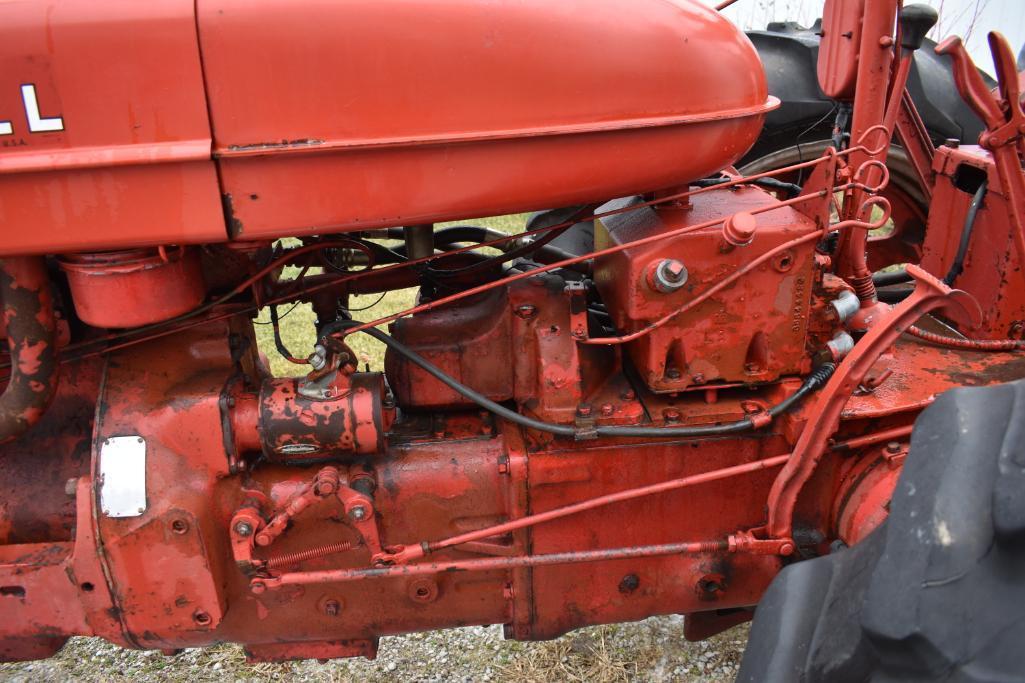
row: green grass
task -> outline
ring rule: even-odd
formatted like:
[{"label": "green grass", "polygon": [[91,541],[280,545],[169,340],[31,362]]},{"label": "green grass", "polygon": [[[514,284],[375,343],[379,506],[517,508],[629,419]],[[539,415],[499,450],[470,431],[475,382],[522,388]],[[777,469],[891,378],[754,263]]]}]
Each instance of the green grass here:
[{"label": "green grass", "polygon": [[[305,358],[312,352],[315,339],[315,316],[310,304],[301,304],[295,308],[280,321],[282,339],[289,350],[295,357]],[[365,321],[379,318],[409,308],[415,304],[417,289],[411,288],[387,293],[382,299],[380,294],[363,295],[351,297],[349,305],[355,319]],[[268,309],[263,309],[256,321],[255,330],[260,350],[268,359],[271,370],[275,376],[299,376],[308,373],[308,366],[290,363],[277,352],[273,340],[273,332]],[[349,344],[361,358],[360,367],[368,363],[373,370],[383,370],[384,346],[366,335],[357,334],[350,337]],[[438,228],[452,225],[469,224],[485,226],[511,234],[522,232],[527,215],[521,214],[452,223],[439,224]],[[284,278],[294,278],[299,272],[298,268],[290,267],[285,270]],[[279,316],[289,311],[290,305],[279,306]],[[320,269],[311,269],[310,274],[316,274]]]}]

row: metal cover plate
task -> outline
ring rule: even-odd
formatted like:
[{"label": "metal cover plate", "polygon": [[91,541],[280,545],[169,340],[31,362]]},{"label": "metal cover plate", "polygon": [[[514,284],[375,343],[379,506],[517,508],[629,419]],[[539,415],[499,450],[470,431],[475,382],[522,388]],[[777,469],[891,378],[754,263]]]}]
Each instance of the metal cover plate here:
[{"label": "metal cover plate", "polygon": [[146,510],[146,441],[140,435],[109,437],[101,444],[99,461],[100,481],[100,499],[102,512],[107,516],[116,518],[141,516]]}]

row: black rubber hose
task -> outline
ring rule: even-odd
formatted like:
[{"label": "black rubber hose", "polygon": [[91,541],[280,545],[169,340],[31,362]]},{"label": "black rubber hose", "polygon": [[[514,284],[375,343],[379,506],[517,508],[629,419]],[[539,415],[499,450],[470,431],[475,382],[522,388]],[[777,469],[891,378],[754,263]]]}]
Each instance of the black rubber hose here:
[{"label": "black rubber hose", "polygon": [[955,279],[963,272],[964,262],[970,244],[975,222],[980,208],[988,190],[988,179],[984,179],[978,188],[969,206],[962,232],[957,254],[949,272],[943,282],[948,286],[952,286]]},{"label": "black rubber hose", "polygon": [[[465,398],[500,417],[523,427],[560,436],[577,438],[592,437],[682,438],[727,435],[745,432],[758,428],[751,417],[720,425],[669,427],[597,427],[592,430],[581,430],[576,427],[545,422],[528,417],[501,405],[459,382],[405,345],[379,330],[372,328],[361,331],[381,342]],[[812,392],[822,387],[835,371],[835,365],[827,362],[815,370],[795,393],[768,411],[770,417],[774,418],[792,409]],[[322,336],[362,324],[355,321],[337,321],[325,327]]]},{"label": "black rubber hose", "polygon": [[902,287],[904,288],[883,289],[877,291],[877,297],[880,302],[893,305],[900,303],[909,297],[913,291],[914,287]]},{"label": "black rubber hose", "polygon": [[[800,196],[803,189],[801,186],[794,183],[789,183],[773,178],[761,178],[748,183],[770,190],[786,192],[788,200]],[[722,177],[720,178],[708,178],[689,182],[691,186],[702,188],[715,186],[730,182],[730,178]]]},{"label": "black rubber hose", "polygon": [[[453,245],[466,242],[479,243],[511,237],[503,232],[482,226],[462,225],[437,230],[434,234],[435,248],[443,250]],[[511,238],[505,245],[496,247],[507,254],[514,249],[522,250],[522,255],[529,255],[540,264],[549,264],[574,258],[579,255],[568,252],[551,244],[542,243],[540,240],[517,247]],[[569,265],[568,269],[585,274],[590,274],[590,262]],[[400,246],[388,251],[405,257],[405,246]],[[511,260],[503,255],[499,260],[504,261]],[[456,272],[439,269],[442,273]],[[388,230],[388,237],[392,238],[392,231]]]},{"label": "black rubber hose", "polygon": [[[596,430],[599,436],[664,438],[716,436],[743,433],[757,428],[756,424],[748,417],[731,423],[694,427],[600,427]],[[825,363],[808,376],[796,392],[780,403],[769,408],[768,415],[773,419],[792,410],[810,394],[824,386],[835,372],[836,366],[832,363]]]},{"label": "black rubber hose", "polygon": [[885,272],[877,272],[872,275],[873,282],[877,288],[890,286],[909,282],[913,279],[907,272],[905,268],[901,268],[896,270]]}]

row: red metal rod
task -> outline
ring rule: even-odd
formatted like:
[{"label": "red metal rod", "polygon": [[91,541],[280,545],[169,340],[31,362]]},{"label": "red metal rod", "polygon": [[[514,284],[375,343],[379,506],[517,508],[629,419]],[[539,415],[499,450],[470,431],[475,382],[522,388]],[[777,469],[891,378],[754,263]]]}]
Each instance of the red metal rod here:
[{"label": "red metal rod", "polygon": [[452,572],[490,571],[525,567],[603,561],[683,554],[720,553],[729,549],[728,540],[681,543],[598,550],[466,560],[460,560],[358,569],[342,569],[287,573],[275,577],[254,579],[251,585],[254,592],[290,585],[302,585],[345,582],[379,578],[404,577]]},{"label": "red metal rod", "polygon": [[425,556],[427,552],[432,552],[470,542],[482,540],[546,522],[617,503],[658,494],[780,466],[786,463],[790,456],[782,455],[775,457],[627,490],[595,498],[470,532],[432,543],[425,542],[408,546],[388,559],[398,562],[405,562]]},{"label": "red metal rod", "polygon": [[834,444],[830,449],[837,451],[848,451],[855,450],[880,443],[901,440],[911,435],[913,428],[912,424],[907,426],[895,428],[870,434]]}]

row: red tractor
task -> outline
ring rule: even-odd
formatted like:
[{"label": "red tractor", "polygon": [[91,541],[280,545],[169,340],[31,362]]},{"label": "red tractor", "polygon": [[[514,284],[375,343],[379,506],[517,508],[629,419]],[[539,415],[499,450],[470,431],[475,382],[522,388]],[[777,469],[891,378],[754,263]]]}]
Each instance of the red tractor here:
[{"label": "red tractor", "polygon": [[[827,0],[816,40],[816,100],[828,103],[827,140],[805,149],[791,127],[762,125],[780,108],[753,42],[719,14],[693,0],[351,1],[337,0],[40,0],[0,4],[0,285],[7,353],[0,362],[0,660],[48,658],[72,635],[97,635],[125,647],[166,650],[237,640],[253,661],[375,655],[380,635],[476,624],[503,624],[509,639],[548,639],[586,625],[685,613],[687,638],[701,639],[750,619],[761,602],[741,677],[759,680],[1020,676],[1025,667],[1025,398],[1025,184],[1025,116],[1014,55],[1000,34],[989,35],[999,83],[984,80],[956,38],[922,48],[936,12],[895,0]],[[947,64],[981,135],[939,144],[916,104],[925,64]],[[317,315],[310,348],[276,347],[303,375],[273,377],[255,343],[254,317],[306,302]],[[358,320],[352,297],[419,287],[416,305],[388,316]],[[436,223],[538,210],[518,234]],[[388,347],[383,367],[366,367],[350,343],[368,334]]]}]

